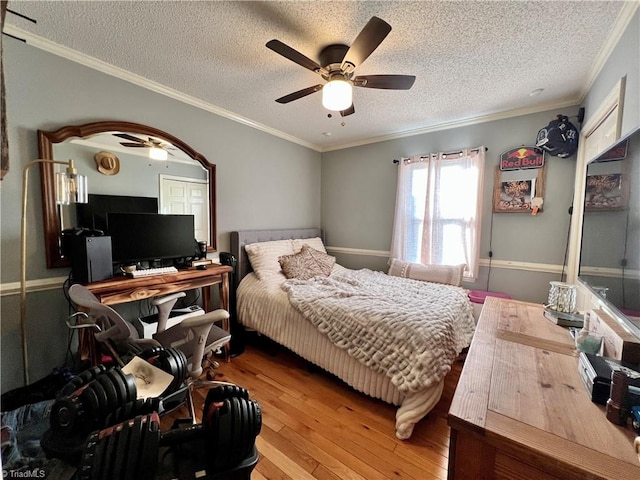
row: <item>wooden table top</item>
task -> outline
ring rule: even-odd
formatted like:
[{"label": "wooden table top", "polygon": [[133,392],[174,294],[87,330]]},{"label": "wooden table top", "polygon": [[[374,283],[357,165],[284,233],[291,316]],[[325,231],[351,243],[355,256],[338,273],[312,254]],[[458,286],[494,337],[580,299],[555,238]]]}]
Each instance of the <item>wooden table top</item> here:
[{"label": "wooden table top", "polygon": [[623,428],[606,420],[604,407],[593,403],[578,373],[578,353],[567,329],[557,326],[544,317],[541,305],[487,297],[478,325],[449,413],[449,422],[453,429],[474,431],[486,437],[487,441],[497,446],[508,443],[510,449],[515,446],[534,458],[541,457],[572,468],[576,467],[606,478],[640,480],[640,463],[633,447],[633,440],[636,436],[631,427]]},{"label": "wooden table top", "polygon": [[189,268],[174,273],[135,278],[120,276],[88,284],[85,286],[105,304],[115,304],[128,302],[176,292],[194,288],[198,288],[224,282],[226,276],[228,284],[228,274],[234,270],[230,265],[212,264],[205,269]]}]

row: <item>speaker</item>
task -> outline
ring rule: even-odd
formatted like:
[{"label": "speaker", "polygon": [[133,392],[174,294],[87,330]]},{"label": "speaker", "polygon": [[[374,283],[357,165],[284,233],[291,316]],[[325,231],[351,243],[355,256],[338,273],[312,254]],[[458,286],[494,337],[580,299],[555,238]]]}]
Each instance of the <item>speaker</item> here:
[{"label": "speaker", "polygon": [[197,242],[197,250],[196,252],[199,259],[203,259],[206,258],[207,254],[207,242],[202,241],[198,241],[200,242]]},{"label": "speaker", "polygon": [[73,236],[68,239],[69,255],[71,260],[72,274],[74,282],[83,283],[89,283],[113,277],[113,272],[111,242],[111,236]]}]

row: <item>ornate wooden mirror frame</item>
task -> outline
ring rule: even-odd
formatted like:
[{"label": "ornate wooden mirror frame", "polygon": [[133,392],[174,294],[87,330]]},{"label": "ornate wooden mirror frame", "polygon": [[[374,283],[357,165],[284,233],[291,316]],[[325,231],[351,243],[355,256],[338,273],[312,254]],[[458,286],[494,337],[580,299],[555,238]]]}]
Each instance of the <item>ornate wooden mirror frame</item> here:
[{"label": "ornate wooden mirror frame", "polygon": [[[113,121],[105,121],[73,126],[66,126],[54,131],[37,131],[38,138],[39,158],[46,159],[54,159],[54,146],[75,137],[82,138],[106,132],[121,132],[155,137],[166,141],[182,151],[192,159],[198,162],[208,172],[209,188],[209,250],[216,251],[216,180],[215,176],[216,166],[181,140],[161,130],[148,126],[129,122]],[[54,268],[70,266],[69,259],[63,256],[60,248],[61,240],[61,221],[55,197],[55,173],[53,164],[47,163],[40,163],[45,247],[47,267]],[[89,185],[89,193],[91,193],[91,185]]]}]

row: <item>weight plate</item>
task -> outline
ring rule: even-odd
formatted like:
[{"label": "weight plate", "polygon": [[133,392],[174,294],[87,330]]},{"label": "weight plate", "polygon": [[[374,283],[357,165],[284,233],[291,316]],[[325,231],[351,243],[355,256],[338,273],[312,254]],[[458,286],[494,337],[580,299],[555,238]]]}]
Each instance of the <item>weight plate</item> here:
[{"label": "weight plate", "polygon": [[110,435],[103,438],[107,441],[100,469],[99,475],[94,475],[96,479],[105,480],[114,480],[115,478],[112,474],[114,463],[116,460],[114,453],[119,440],[119,433],[116,425]]},{"label": "weight plate", "polygon": [[136,400],[137,396],[137,389],[135,379],[133,375],[129,374],[124,374],[123,372],[123,377],[125,381],[125,389],[127,393],[126,397],[128,402]]},{"label": "weight plate", "polygon": [[94,425],[97,423],[95,421],[99,414],[99,405],[98,400],[96,394],[94,390],[90,388],[83,389],[80,399],[81,398],[84,408],[85,413],[84,418],[89,424]]},{"label": "weight plate", "polygon": [[138,459],[140,458],[142,434],[142,416],[136,416],[131,427],[131,432],[129,442],[129,446],[130,454],[127,458],[126,466],[125,466],[122,479],[125,480],[137,480],[137,476],[136,474],[138,466]]},{"label": "weight plate", "polygon": [[132,451],[130,444],[130,438],[132,431],[129,425],[130,421],[125,421],[122,426],[122,429],[119,433],[117,446],[114,450],[114,457],[113,468],[110,478],[117,479],[121,479],[124,475],[123,469],[127,463],[128,456],[135,456],[139,453],[134,449]]},{"label": "weight plate", "polygon": [[91,381],[87,389],[91,389],[95,394],[98,401],[98,413],[94,419],[97,423],[95,424],[101,428],[104,421],[108,412],[107,409],[107,397],[103,387],[96,379]]},{"label": "weight plate", "polygon": [[111,384],[113,385],[116,396],[116,408],[122,406],[126,401],[127,391],[126,393],[125,387],[124,380],[121,375],[119,375],[115,369],[111,369],[106,372],[107,377],[111,379]]},{"label": "weight plate", "polygon": [[141,450],[139,450],[140,455],[140,459],[137,470],[137,478],[144,480],[151,480],[154,478],[158,460],[157,458],[160,434],[158,430],[158,425],[153,418],[158,416],[151,414],[145,416],[143,427],[143,436]]}]

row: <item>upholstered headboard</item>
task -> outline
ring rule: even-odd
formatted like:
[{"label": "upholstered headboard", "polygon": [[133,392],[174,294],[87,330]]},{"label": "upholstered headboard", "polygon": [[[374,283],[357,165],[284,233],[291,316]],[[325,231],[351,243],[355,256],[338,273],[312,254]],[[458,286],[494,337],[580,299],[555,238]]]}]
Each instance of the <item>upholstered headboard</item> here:
[{"label": "upholstered headboard", "polygon": [[322,238],[322,229],[316,228],[307,228],[305,229],[289,229],[232,231],[230,235],[230,243],[231,253],[236,257],[237,261],[236,272],[234,276],[235,288],[239,283],[242,278],[252,271],[251,265],[245,250],[244,246],[251,243],[264,242],[278,240],[311,238],[318,237]]}]

